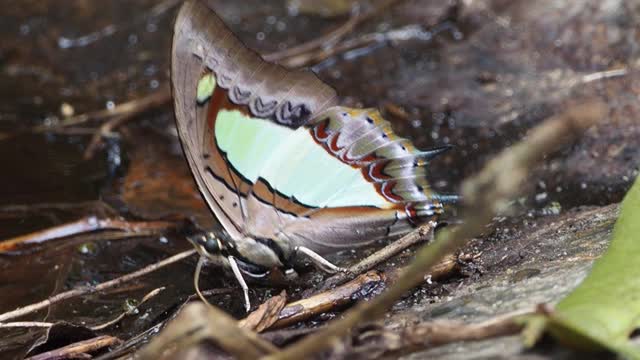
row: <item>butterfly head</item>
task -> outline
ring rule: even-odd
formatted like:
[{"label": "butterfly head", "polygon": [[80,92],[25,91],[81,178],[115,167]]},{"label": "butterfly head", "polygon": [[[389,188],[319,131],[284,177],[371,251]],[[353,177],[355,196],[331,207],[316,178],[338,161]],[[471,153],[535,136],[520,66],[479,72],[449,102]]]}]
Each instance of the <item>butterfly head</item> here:
[{"label": "butterfly head", "polygon": [[238,250],[233,240],[223,233],[208,232],[187,237],[197,251],[202,257],[206,258],[207,262],[228,267],[229,263],[229,257],[232,256],[235,260],[239,268],[243,273],[252,277],[259,278],[263,277],[268,274],[270,269],[267,267],[259,265],[253,262],[243,253]]},{"label": "butterfly head", "polygon": [[220,256],[225,248],[225,244],[220,240],[218,236],[212,232],[207,232],[207,233],[186,237],[193,245],[200,255],[205,257],[210,260],[218,260]]}]

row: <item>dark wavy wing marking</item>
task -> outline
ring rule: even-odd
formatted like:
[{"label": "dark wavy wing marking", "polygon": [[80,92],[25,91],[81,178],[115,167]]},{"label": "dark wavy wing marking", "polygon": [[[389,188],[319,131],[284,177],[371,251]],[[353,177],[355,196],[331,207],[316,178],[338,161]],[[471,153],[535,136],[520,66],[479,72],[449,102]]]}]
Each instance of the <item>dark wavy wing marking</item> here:
[{"label": "dark wavy wing marking", "polygon": [[295,128],[305,123],[316,113],[336,104],[336,94],[334,89],[324,83],[309,71],[292,71],[275,64],[265,62],[258,54],[245,46],[239,40],[226,26],[215,13],[202,2],[193,0],[185,3],[179,15],[180,25],[190,27],[190,46],[195,56],[199,57],[208,68],[215,72],[218,81],[218,85],[228,90],[231,101],[240,105],[248,105],[253,115],[262,118],[268,118],[281,124]]}]

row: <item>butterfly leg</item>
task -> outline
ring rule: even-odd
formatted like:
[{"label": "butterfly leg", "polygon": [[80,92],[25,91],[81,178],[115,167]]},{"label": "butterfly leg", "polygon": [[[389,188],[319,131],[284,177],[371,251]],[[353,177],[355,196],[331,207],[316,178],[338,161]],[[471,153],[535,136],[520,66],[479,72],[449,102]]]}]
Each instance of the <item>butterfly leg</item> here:
[{"label": "butterfly leg", "polygon": [[320,255],[308,248],[301,246],[294,248],[295,252],[301,253],[305,255],[317,266],[322,270],[328,273],[333,273],[342,272],[346,270],[333,264],[324,258]]},{"label": "butterfly leg", "polygon": [[236,261],[233,256],[228,256],[227,258],[229,262],[231,268],[235,276],[243,291],[245,303],[245,308],[248,313],[251,307],[249,297],[249,289],[244,279]]}]

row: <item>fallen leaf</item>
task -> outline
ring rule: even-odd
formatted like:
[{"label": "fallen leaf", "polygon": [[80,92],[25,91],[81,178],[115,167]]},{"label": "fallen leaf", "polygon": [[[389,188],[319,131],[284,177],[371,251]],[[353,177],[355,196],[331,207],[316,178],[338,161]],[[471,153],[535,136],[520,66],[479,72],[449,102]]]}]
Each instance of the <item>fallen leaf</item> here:
[{"label": "fallen leaf", "polygon": [[262,304],[256,310],[251,313],[244,319],[240,320],[239,327],[244,329],[253,330],[259,333],[269,328],[279,319],[279,315],[281,311],[286,305],[287,301],[286,291],[283,290],[279,295],[272,297]]}]

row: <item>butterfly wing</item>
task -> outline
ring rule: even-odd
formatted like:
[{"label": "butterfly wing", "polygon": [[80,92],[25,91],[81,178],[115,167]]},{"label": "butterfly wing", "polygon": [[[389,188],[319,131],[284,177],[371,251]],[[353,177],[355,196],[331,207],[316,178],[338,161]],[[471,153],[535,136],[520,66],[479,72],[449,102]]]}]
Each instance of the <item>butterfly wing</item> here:
[{"label": "butterfly wing", "polygon": [[322,253],[366,244],[386,236],[399,234],[439,213],[446,198],[431,192],[425,177],[427,160],[441,150],[420,152],[407,140],[394,135],[388,122],[376,111],[368,109],[353,109],[337,106],[335,91],[308,71],[291,71],[265,61],[241,43],[202,1],[187,1],[178,16],[174,38],[172,73],[178,131],[197,183],[212,211],[235,239],[245,234],[255,238],[275,241],[284,251],[300,244]]},{"label": "butterfly wing", "polygon": [[[229,144],[236,145],[230,150],[264,148],[256,134],[236,132],[232,122],[246,118],[256,118],[269,119],[283,128],[292,129],[308,121],[311,115],[335,103],[335,91],[322,82],[311,72],[304,71],[292,72],[277,65],[265,62],[258,54],[245,47],[213,12],[202,1],[187,1],[182,7],[176,20],[172,53],[172,86],[178,132],[182,145],[198,187],[212,212],[232,237],[239,238],[248,214],[243,202],[252,185],[252,180],[230,166],[227,152]],[[251,167],[261,159],[250,159],[245,156],[242,160]],[[221,137],[227,141],[227,149],[221,149],[219,142]],[[216,136],[216,131],[220,131],[225,136]],[[238,153],[233,153],[234,158],[238,159]],[[222,125],[220,119],[228,121]]]},{"label": "butterfly wing", "polygon": [[[314,207],[302,213],[288,224],[282,231],[292,243],[306,246],[319,253],[328,253],[347,248],[367,245],[374,241],[403,234],[420,224],[432,219],[443,211],[443,204],[454,201],[456,197],[433,193],[426,179],[426,172],[429,160],[448,149],[444,147],[423,151],[416,149],[409,140],[396,136],[392,131],[389,123],[383,119],[378,111],[370,109],[351,109],[343,107],[334,107],[326,111],[305,126],[306,130],[327,155],[334,159],[333,167],[316,172],[318,187],[314,193],[316,202]],[[331,186],[322,186],[325,181]],[[334,179],[337,174],[341,180]]]}]

